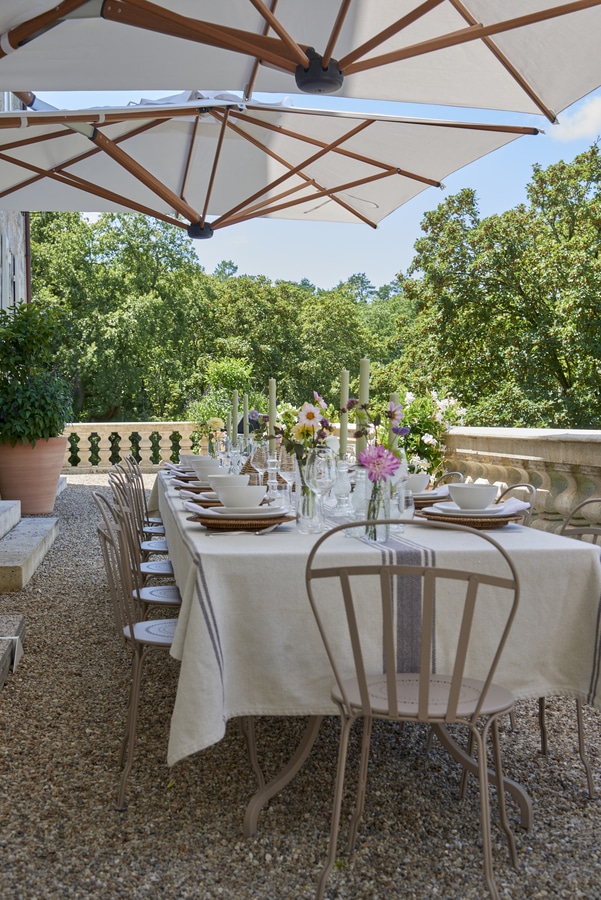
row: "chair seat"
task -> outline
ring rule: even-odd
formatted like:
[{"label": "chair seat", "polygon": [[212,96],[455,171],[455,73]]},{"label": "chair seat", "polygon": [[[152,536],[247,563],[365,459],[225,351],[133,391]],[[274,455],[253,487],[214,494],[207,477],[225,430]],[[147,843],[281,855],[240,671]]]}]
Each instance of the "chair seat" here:
[{"label": "chair seat", "polygon": [[[418,703],[419,675],[412,673],[402,673],[396,675],[398,717],[418,720]],[[451,677],[442,675],[431,675],[430,680],[430,696],[428,710],[428,721],[440,717],[441,722],[445,720],[444,713],[448,705]],[[388,695],[385,674],[377,674],[366,676],[373,715],[388,717]],[[461,682],[461,689],[457,712],[457,718],[466,718],[472,715],[478,703],[483,686],[483,681],[465,678]],[[514,698],[511,692],[500,685],[491,684],[481,710],[481,714],[486,716],[510,710],[513,706]],[[362,706],[357,679],[349,679],[342,683],[351,706],[358,708]],[[337,702],[342,703],[342,694],[336,686],[332,689],[332,698]]]},{"label": "chair seat", "polygon": [[151,575],[159,577],[166,577],[174,575],[172,563],[168,560],[151,560],[140,563],[140,572],[144,575]]},{"label": "chair seat", "polygon": [[140,545],[141,551],[145,553],[156,553],[154,554],[168,553],[168,547],[165,539],[158,538],[146,541],[143,541]]},{"label": "chair seat", "polygon": [[143,603],[150,604],[176,606],[181,605],[181,597],[179,589],[176,585],[165,585],[147,586],[140,589],[136,592],[136,597]]},{"label": "chair seat", "polygon": [[[146,620],[133,623],[133,640],[139,643],[147,645],[167,647],[172,643],[177,625],[177,618],[168,619]],[[132,640],[132,636],[130,626],[123,627],[123,633],[126,639]]]},{"label": "chair seat", "polygon": [[143,525],[143,532],[148,535],[165,535],[165,530],[164,525],[156,524]]}]

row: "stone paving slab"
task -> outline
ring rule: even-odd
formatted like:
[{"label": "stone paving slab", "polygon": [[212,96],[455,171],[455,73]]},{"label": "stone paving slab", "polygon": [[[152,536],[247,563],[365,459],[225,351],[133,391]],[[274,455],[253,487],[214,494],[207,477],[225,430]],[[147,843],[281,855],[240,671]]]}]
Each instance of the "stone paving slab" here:
[{"label": "stone paving slab", "polygon": [[25,517],[0,541],[0,591],[19,591],[25,586],[52,545],[58,533],[58,518],[50,517]]},{"label": "stone paving slab", "polygon": [[0,500],[0,539],[10,532],[10,530],[16,526],[20,520],[21,516],[21,506],[20,501],[14,500]]}]

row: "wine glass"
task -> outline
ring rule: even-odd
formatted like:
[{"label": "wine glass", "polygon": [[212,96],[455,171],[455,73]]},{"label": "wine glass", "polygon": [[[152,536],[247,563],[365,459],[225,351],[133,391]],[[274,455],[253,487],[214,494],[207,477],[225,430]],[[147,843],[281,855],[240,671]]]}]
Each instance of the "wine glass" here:
[{"label": "wine glass", "polygon": [[261,437],[253,437],[251,443],[250,463],[259,475],[259,483],[263,484],[265,475],[268,469],[269,451],[269,442],[267,438]]},{"label": "wine glass", "polygon": [[292,487],[295,483],[296,479],[296,469],[297,459],[295,454],[288,451],[283,443],[280,443],[277,452],[279,467],[278,472],[281,477],[285,480],[289,487],[292,492]]},{"label": "wine glass", "polygon": [[330,447],[320,446],[308,452],[306,474],[308,485],[317,493],[319,500],[319,514],[323,528],[325,526],[324,499],[335,483],[337,474],[337,464],[335,452]]}]

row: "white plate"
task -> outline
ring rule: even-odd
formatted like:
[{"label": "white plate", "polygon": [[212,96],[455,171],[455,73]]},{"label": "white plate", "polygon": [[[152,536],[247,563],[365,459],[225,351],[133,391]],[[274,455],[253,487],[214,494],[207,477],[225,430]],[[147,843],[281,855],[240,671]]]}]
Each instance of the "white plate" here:
[{"label": "white plate", "polygon": [[204,510],[203,515],[207,513],[218,515],[228,518],[237,519],[273,518],[288,515],[290,511],[288,507],[256,507],[236,508],[216,507],[209,510]]},{"label": "white plate", "polygon": [[217,494],[213,491],[207,491],[209,492],[204,492],[197,495],[199,499],[210,501],[216,501],[219,499]]},{"label": "white plate", "polygon": [[461,509],[456,503],[452,502],[435,503],[432,507],[428,508],[428,511],[435,512],[441,514],[447,514],[451,513],[457,515],[468,517],[477,517],[501,515],[505,507],[505,503],[501,503],[490,506],[484,509]]}]

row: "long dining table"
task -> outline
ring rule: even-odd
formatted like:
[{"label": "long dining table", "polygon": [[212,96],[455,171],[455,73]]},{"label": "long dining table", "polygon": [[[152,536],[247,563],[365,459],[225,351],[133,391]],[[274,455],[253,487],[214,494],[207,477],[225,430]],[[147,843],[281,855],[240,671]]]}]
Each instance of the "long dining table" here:
[{"label": "long dining table", "polygon": [[[310,749],[322,717],[339,713],[330,696],[333,677],[306,594],[305,565],[316,536],[298,533],[292,522],[268,534],[214,532],[192,520],[169,471],[158,474],[150,503],[160,510],[182,603],[171,654],[182,663],[171,722],[167,761],[169,766],[222,740],[229,719],[262,716],[309,716],[304,744],[291,759],[280,779],[260,788],[248,807],[244,828],[246,834],[254,833],[260,808],[298,771]],[[510,689],[518,700],[562,694],[600,708],[601,547],[512,523],[494,531],[494,538],[509,552],[519,574],[521,593],[519,609],[494,680]],[[395,554],[420,554],[437,565],[465,568],[482,561],[482,540],[469,534],[408,526],[387,543]],[[389,550],[341,534],[331,538],[330,561],[339,565],[346,560],[373,559]],[[439,672],[444,669],[448,628],[444,604],[438,604],[436,619],[436,653]],[[409,635],[418,616],[413,599],[398,610]],[[516,792],[524,826],[528,826],[531,812],[526,792]],[[486,654],[486,628],[481,625],[478,640]],[[410,671],[413,649],[408,641],[406,665]]]}]

